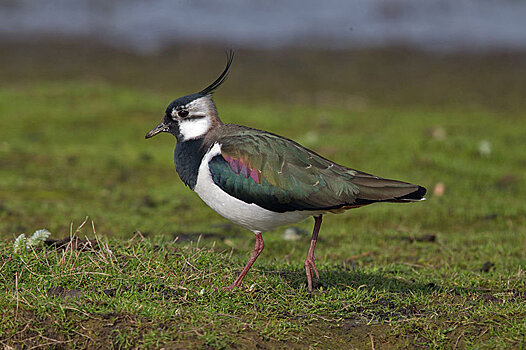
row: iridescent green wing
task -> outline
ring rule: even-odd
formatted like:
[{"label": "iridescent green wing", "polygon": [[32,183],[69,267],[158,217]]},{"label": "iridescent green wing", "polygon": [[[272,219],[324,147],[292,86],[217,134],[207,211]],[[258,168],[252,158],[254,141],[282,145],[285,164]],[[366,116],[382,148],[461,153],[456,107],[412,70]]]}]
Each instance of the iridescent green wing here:
[{"label": "iridescent green wing", "polygon": [[386,201],[395,200],[414,191],[416,186],[396,181],[383,179],[341,166],[326,159],[290,140],[267,132],[228,124],[216,140],[221,146],[222,154],[215,157],[210,161],[209,166],[213,181],[227,193],[247,203],[254,203],[269,210],[280,212],[299,210],[328,210],[367,204],[377,201]]}]

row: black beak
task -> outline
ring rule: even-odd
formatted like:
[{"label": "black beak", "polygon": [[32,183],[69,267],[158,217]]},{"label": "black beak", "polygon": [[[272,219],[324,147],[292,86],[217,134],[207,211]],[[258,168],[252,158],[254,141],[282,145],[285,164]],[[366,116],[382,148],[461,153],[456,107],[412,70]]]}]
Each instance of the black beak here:
[{"label": "black beak", "polygon": [[163,123],[165,122],[162,122],[159,124],[154,128],[148,132],[145,136],[146,139],[150,138],[162,132],[167,132],[168,130],[168,126]]}]

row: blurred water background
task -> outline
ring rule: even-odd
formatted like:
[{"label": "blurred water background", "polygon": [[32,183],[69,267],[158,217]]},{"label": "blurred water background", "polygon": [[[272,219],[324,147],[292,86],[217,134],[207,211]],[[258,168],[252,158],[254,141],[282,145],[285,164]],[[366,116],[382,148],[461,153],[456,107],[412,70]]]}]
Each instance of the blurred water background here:
[{"label": "blurred water background", "polygon": [[472,52],[521,51],[526,50],[526,1],[514,0],[389,0],[331,0],[322,2],[314,0],[264,1],[252,0],[180,0],[176,1],[168,0],[52,0],[46,1],[24,0],[3,0],[0,4],[0,38],[12,40],[38,40],[61,37],[89,39],[140,53],[154,53],[182,42],[201,42],[249,48],[305,47],[323,49],[356,49],[400,46],[440,52]]}]

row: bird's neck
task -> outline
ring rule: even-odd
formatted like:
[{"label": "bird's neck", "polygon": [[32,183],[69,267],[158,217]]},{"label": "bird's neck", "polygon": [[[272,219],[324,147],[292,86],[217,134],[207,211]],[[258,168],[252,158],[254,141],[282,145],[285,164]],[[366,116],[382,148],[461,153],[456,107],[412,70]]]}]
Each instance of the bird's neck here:
[{"label": "bird's neck", "polygon": [[204,138],[198,138],[186,141],[178,141],[175,149],[174,156],[175,168],[179,176],[184,183],[192,189],[196,186],[199,167],[204,156],[208,148],[204,144]]}]

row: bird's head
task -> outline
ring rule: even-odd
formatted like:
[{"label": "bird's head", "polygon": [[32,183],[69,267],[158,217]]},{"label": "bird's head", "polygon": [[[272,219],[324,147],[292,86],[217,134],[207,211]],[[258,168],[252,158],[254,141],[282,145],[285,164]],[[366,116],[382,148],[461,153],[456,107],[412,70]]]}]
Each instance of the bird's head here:
[{"label": "bird's head", "polygon": [[150,138],[162,132],[166,132],[170,133],[176,137],[178,141],[185,141],[204,137],[212,128],[223,123],[219,118],[215,104],[212,98],[213,92],[224,82],[226,78],[233,59],[233,52],[229,51],[227,62],[225,69],[215,81],[207,87],[199,92],[178,98],[169,104],[162,120],[157,126],[146,134],[145,138]]}]

